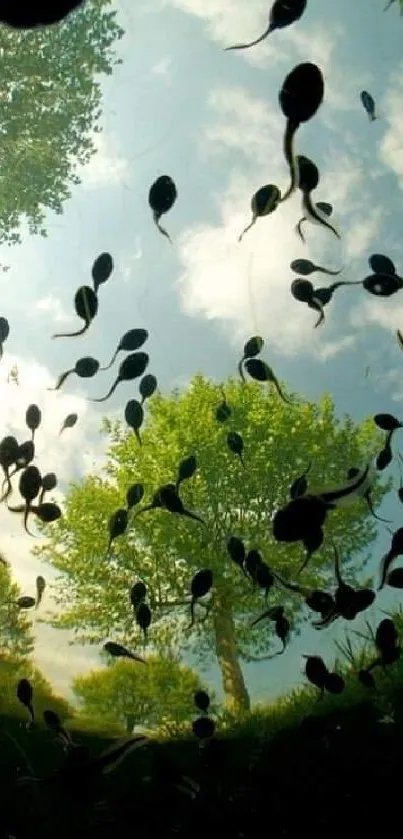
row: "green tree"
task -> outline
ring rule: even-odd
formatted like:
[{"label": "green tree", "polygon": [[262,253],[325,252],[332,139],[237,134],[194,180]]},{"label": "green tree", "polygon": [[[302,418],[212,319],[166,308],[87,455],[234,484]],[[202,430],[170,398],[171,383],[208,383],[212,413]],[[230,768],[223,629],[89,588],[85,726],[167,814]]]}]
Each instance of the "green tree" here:
[{"label": "green tree", "polygon": [[100,77],[104,74],[111,74],[115,61],[112,46],[124,34],[116,21],[116,13],[110,9],[111,0],[88,0],[79,10],[57,26],[25,31],[16,30],[5,26],[0,27],[1,84],[0,101],[0,242],[14,243],[20,241],[22,224],[26,223],[30,232],[46,235],[44,224],[47,208],[61,214],[64,201],[70,196],[70,185],[79,183],[77,166],[88,162],[95,150],[93,136],[100,131],[99,123],[101,98]]},{"label": "green tree", "polygon": [[78,699],[84,715],[88,717],[93,715],[98,719],[107,722],[119,721],[125,728],[127,733],[131,733],[135,726],[157,727],[168,732],[191,720],[195,712],[193,701],[193,694],[202,687],[199,677],[192,669],[181,664],[172,657],[149,656],[147,666],[127,660],[116,661],[108,667],[92,671],[90,674],[76,678],[73,683],[73,692]]},{"label": "green tree", "polygon": [[1,563],[0,570],[0,658],[10,657],[16,660],[26,659],[32,653],[34,646],[34,640],[29,615],[18,608],[17,599],[22,594],[18,586],[12,579],[9,567]]},{"label": "green tree", "polygon": [[[109,456],[104,476],[91,475],[68,491],[64,516],[53,528],[46,544],[36,552],[61,572],[56,593],[63,612],[54,618],[53,626],[74,628],[77,638],[98,644],[109,636],[130,644],[138,635],[127,593],[136,576],[147,584],[149,602],[153,611],[152,640],[161,650],[169,644],[177,650],[191,650],[202,663],[217,657],[227,702],[233,709],[250,707],[240,661],[259,661],[273,652],[270,634],[264,625],[249,627],[250,618],[258,613],[264,601],[227,557],[226,543],[231,534],[243,538],[247,549],[259,548],[267,562],[284,575],[293,578],[302,559],[301,546],[274,543],[270,523],[276,509],[287,501],[290,483],[312,462],[309,478],[311,488],[341,485],[350,467],[362,467],[382,444],[371,419],[357,426],[350,417],[336,418],[331,397],[325,396],[319,405],[299,400],[290,408],[271,391],[254,382],[244,384],[230,380],[224,386],[233,415],[224,426],[215,420],[215,408],[222,400],[221,387],[196,375],[186,392],[165,397],[157,394],[150,402],[142,447],[122,423],[105,421],[110,437]],[[115,541],[112,557],[106,557],[107,521],[113,510],[125,504],[126,490],[136,481],[144,482],[147,502],[158,487],[175,479],[179,461],[192,453],[198,458],[197,475],[182,484],[181,495],[186,506],[204,518],[206,525],[157,509],[136,517],[126,536]],[[346,575],[362,569],[369,558],[367,551],[377,532],[364,500],[357,500],[330,513],[325,532],[338,543]],[[192,575],[201,567],[210,567],[215,575],[211,608],[206,620],[197,620],[191,632],[186,630],[189,622],[189,588]],[[315,555],[302,578],[307,585],[333,583],[333,551],[330,537]],[[273,591],[269,601],[284,603],[296,626],[305,615],[298,598]],[[227,431],[235,430],[243,435],[245,467],[226,445]],[[376,487],[374,498],[379,500],[387,489]]]}]

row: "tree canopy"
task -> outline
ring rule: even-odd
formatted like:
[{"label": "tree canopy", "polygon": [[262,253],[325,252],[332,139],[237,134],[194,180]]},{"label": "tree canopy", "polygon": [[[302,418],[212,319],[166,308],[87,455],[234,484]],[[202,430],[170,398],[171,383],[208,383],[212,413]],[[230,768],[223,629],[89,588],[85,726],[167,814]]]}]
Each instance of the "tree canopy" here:
[{"label": "tree canopy", "polygon": [[[345,484],[348,468],[361,467],[380,449],[380,438],[371,419],[357,425],[349,416],[337,419],[331,397],[324,396],[319,405],[296,399],[292,407],[283,403],[274,392],[255,382],[226,381],[225,396],[233,412],[227,423],[216,422],[215,409],[222,400],[222,386],[196,375],[186,392],[154,396],[150,401],[141,445],[121,422],[104,421],[110,440],[106,473],[90,475],[68,490],[64,514],[37,553],[61,572],[55,594],[62,611],[54,618],[53,626],[74,628],[77,639],[97,643],[109,638],[134,645],[142,641],[128,597],[131,586],[139,578],[148,586],[147,599],[153,614],[149,640],[158,647],[192,651],[202,663],[217,657],[228,702],[235,707],[248,707],[249,698],[239,662],[260,660],[279,649],[279,642],[263,623],[251,629],[249,621],[261,611],[264,599],[229,558],[226,546],[231,535],[243,538],[247,550],[258,548],[270,566],[293,580],[302,558],[300,545],[275,543],[270,525],[275,511],[287,501],[291,484],[310,464],[309,485],[314,489]],[[353,579],[365,566],[377,528],[363,499],[334,510],[326,523],[326,541],[315,554],[301,578],[305,585],[333,583],[333,539],[338,545],[346,577]],[[136,482],[144,483],[146,504],[160,486],[176,479],[179,462],[191,454],[198,460],[195,476],[181,485],[181,497],[185,506],[202,517],[207,526],[159,508],[134,517],[125,535],[114,541],[111,553],[107,556],[108,520],[115,509],[125,506],[127,489]],[[204,566],[213,570],[213,595],[205,621],[197,618],[192,630],[188,631],[190,582],[195,572]],[[296,627],[307,616],[298,598],[276,589],[270,593],[270,605],[281,602]],[[244,463],[227,447],[227,432],[236,430],[244,439]],[[377,486],[374,491],[374,501],[379,500],[387,489]]]},{"label": "tree canopy", "polygon": [[64,201],[69,197],[71,185],[79,183],[76,167],[89,161],[95,150],[94,135],[100,131],[101,99],[100,76],[111,73],[115,63],[113,44],[124,35],[116,20],[116,12],[110,9],[111,0],[88,0],[80,9],[56,26],[25,31],[0,26],[0,49],[2,76],[0,99],[0,242],[15,243],[21,240],[21,226],[26,222],[30,232],[45,235],[45,212],[49,209],[61,214]]},{"label": "tree canopy", "polygon": [[94,716],[99,720],[112,723],[118,721],[129,734],[135,726],[157,727],[168,732],[175,731],[176,727],[191,720],[195,712],[193,701],[193,694],[202,687],[199,677],[192,669],[181,664],[172,657],[149,656],[147,665],[126,660],[119,660],[106,667],[76,678],[73,683],[73,691],[78,700],[83,714],[88,717]]},{"label": "tree canopy", "polygon": [[16,660],[27,659],[34,649],[34,640],[29,617],[25,611],[21,610],[17,604],[17,600],[21,594],[19,587],[12,579],[9,567],[1,563],[0,570],[0,657]]}]

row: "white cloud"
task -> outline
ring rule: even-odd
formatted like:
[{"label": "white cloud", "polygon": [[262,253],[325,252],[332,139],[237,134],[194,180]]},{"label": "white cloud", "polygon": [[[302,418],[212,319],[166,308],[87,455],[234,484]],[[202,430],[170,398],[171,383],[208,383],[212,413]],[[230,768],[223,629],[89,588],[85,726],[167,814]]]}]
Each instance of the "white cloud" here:
[{"label": "white cloud", "polygon": [[49,314],[54,323],[58,323],[72,321],[75,319],[66,312],[60,300],[52,295],[48,295],[38,300],[30,310],[30,315],[33,316],[43,313]]},{"label": "white cloud", "polygon": [[400,187],[403,188],[403,114],[401,106],[403,91],[403,61],[391,76],[390,85],[385,96],[385,119],[388,123],[388,127],[384,135],[380,145],[379,156],[383,163],[395,173],[399,181]]},{"label": "white cloud", "polygon": [[85,189],[95,189],[107,186],[118,186],[122,184],[128,175],[130,170],[130,162],[117,150],[117,143],[114,137],[103,131],[94,135],[93,139],[95,143],[97,151],[91,158],[88,164],[80,169],[79,175],[82,180],[82,187]]},{"label": "white cloud", "polygon": [[[342,236],[341,243],[329,232],[315,225],[306,225],[306,245],[302,245],[295,232],[295,225],[301,215],[299,192],[267,218],[259,219],[241,243],[237,241],[239,234],[251,219],[250,205],[253,192],[265,183],[275,181],[283,189],[289,178],[282,152],[282,125],[268,104],[239,86],[234,89],[221,86],[210,95],[209,103],[212,119],[201,138],[200,145],[203,155],[221,154],[228,160],[229,180],[227,186],[214,196],[219,220],[217,224],[202,223],[184,232],[179,242],[179,255],[184,269],[177,282],[184,309],[188,314],[222,320],[235,342],[251,331],[264,335],[267,343],[286,356],[307,353],[325,360],[352,346],[355,338],[345,320],[341,324],[337,317],[338,295],[328,308],[329,315],[324,329],[313,330],[316,315],[292,297],[289,286],[295,277],[289,267],[291,260],[304,256],[321,265],[349,268],[353,260],[364,254],[380,228],[383,212],[377,207],[363,215],[363,205],[367,206],[371,189],[359,157],[343,146],[333,150],[331,135],[328,158],[316,200],[330,198],[336,211],[331,220]],[[316,286],[325,284],[316,276],[311,279]],[[348,281],[356,277],[343,275]]]},{"label": "white cloud", "polygon": [[171,73],[172,59],[170,56],[166,56],[156,63],[151,69],[151,74],[158,77],[163,79],[168,83],[171,79]]}]

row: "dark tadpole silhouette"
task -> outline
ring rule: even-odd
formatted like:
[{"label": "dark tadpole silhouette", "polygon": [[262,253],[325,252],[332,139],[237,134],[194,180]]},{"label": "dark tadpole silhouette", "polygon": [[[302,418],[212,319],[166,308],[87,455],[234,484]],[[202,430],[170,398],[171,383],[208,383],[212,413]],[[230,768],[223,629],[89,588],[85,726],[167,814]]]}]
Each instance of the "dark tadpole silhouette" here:
[{"label": "dark tadpole silhouette", "polygon": [[194,704],[196,708],[204,713],[208,712],[210,704],[210,699],[208,694],[204,690],[200,690],[195,693],[193,698],[194,700]]},{"label": "dark tadpole silhouette", "polygon": [[0,361],[3,356],[3,345],[7,339],[9,335],[10,329],[8,320],[4,317],[0,317]]},{"label": "dark tadpole silhouette", "polygon": [[372,295],[380,297],[389,297],[396,293],[403,288],[403,281],[397,274],[391,274],[375,273],[368,276],[362,281],[363,288]]},{"label": "dark tadpole silhouette", "polygon": [[168,232],[160,225],[159,221],[162,215],[168,212],[173,206],[177,198],[177,188],[172,178],[167,175],[162,175],[153,183],[149,191],[148,199],[149,205],[153,213],[153,219],[160,232],[171,242]]},{"label": "dark tadpole silhouette", "polygon": [[290,498],[293,499],[300,497],[306,494],[308,487],[308,483],[307,476],[311,468],[311,462],[305,471],[299,476],[294,480],[290,488]]},{"label": "dark tadpole silhouette", "polygon": [[237,432],[232,431],[228,433],[227,438],[227,445],[231,452],[238,456],[240,460],[243,467],[245,468],[244,457],[243,459],[244,446],[243,439],[241,435]]},{"label": "dark tadpole silhouette", "polygon": [[403,527],[396,530],[393,534],[390,549],[382,558],[380,564],[380,582],[378,588],[379,591],[384,587],[387,575],[389,573],[390,567],[393,561],[403,554]]},{"label": "dark tadpole silhouette", "polygon": [[141,398],[141,404],[143,405],[146,400],[151,398],[156,391],[158,384],[156,377],[152,374],[146,374],[141,380],[139,386],[139,391]]},{"label": "dark tadpole silhouette", "polygon": [[320,211],[319,204],[315,204],[312,199],[312,193],[317,187],[319,183],[320,177],[319,171],[315,163],[310,159],[302,155],[296,157],[296,162],[298,173],[298,186],[302,194],[302,205],[304,218],[328,229],[340,240],[340,236],[336,229],[328,222],[326,214],[322,215]]},{"label": "dark tadpole silhouette", "polygon": [[[330,218],[333,212],[333,208],[332,205],[326,202],[317,202],[315,208],[316,214],[320,213],[323,217]],[[305,222],[309,220],[307,216],[303,215],[298,223],[295,228],[302,241],[305,242],[305,238],[302,230],[302,226]]]},{"label": "dark tadpole silhouette", "polygon": [[109,253],[105,252],[99,255],[95,260],[92,266],[91,271],[95,294],[97,294],[100,285],[105,283],[110,277],[113,271],[114,265],[112,256]]},{"label": "dark tadpole silhouette", "polygon": [[148,629],[151,623],[152,616],[151,611],[149,607],[145,602],[141,602],[136,610],[136,622],[142,631],[144,638],[144,644],[148,643],[147,642],[147,637]]},{"label": "dark tadpole silhouette", "polygon": [[185,516],[199,522],[205,526],[205,523],[201,517],[185,508],[173,484],[168,484],[162,487],[161,487],[157,494],[158,502],[156,497],[153,501],[152,506],[161,506],[171,513]]},{"label": "dark tadpole silhouette", "polygon": [[[32,503],[39,494],[41,489],[42,483],[41,473],[37,467],[30,465],[24,471],[21,475],[19,482],[19,491],[25,502],[23,506],[24,517],[23,521],[25,530],[29,535],[33,535],[28,528],[28,519],[29,515],[32,510]],[[21,512],[20,506],[16,507],[9,507],[7,508],[12,512]]]},{"label": "dark tadpole silhouette", "polygon": [[59,432],[59,436],[61,435],[64,430],[72,428],[75,426],[78,420],[78,415],[75,413],[71,413],[66,416],[65,420],[64,420]]},{"label": "dark tadpole silhouette", "polygon": [[0,465],[4,474],[4,480],[2,486],[2,495],[0,501],[6,500],[10,495],[12,491],[12,487],[10,479],[10,469],[17,461],[19,453],[19,447],[17,439],[13,436],[7,434],[0,442]]},{"label": "dark tadpole silhouette", "polygon": [[58,333],[53,335],[52,338],[69,337],[76,337],[84,334],[88,329],[92,321],[95,317],[98,311],[98,299],[94,290],[89,286],[81,286],[77,291],[75,295],[74,302],[75,310],[78,317],[84,321],[84,326],[75,332],[71,333]]},{"label": "dark tadpole silhouette", "polygon": [[301,123],[307,122],[315,115],[323,100],[324,94],[324,82],[322,73],[318,66],[309,62],[298,64],[287,76],[279,93],[279,103],[283,114],[287,120],[283,143],[284,156],[289,167],[291,180],[290,185],[282,197],[281,201],[288,199],[298,186],[299,174],[297,161],[294,152],[294,138]]},{"label": "dark tadpole silhouette", "polygon": [[143,352],[136,352],[130,354],[124,359],[119,368],[117,377],[107,394],[103,397],[89,400],[95,402],[105,402],[114,392],[119,383],[125,381],[130,381],[143,375],[149,362],[149,355]]},{"label": "dark tadpole silhouette", "polygon": [[134,431],[137,441],[142,446],[142,442],[140,434],[140,429],[143,423],[144,417],[144,412],[141,404],[137,400],[133,399],[127,402],[124,413],[125,419],[130,428]]},{"label": "dark tadpole silhouette", "polygon": [[324,308],[332,299],[334,293],[339,287],[357,285],[361,284],[361,281],[339,281],[332,284],[328,287],[315,288],[309,280],[297,279],[292,282],[291,287],[291,293],[294,298],[300,302],[306,303],[308,307],[319,313],[319,317],[314,325],[314,329],[321,325],[325,320],[325,315]]},{"label": "dark tadpole silhouette", "polygon": [[193,627],[194,623],[194,608],[198,599],[208,594],[212,587],[213,583],[213,572],[209,569],[201,569],[193,576],[190,587],[191,591],[191,602],[190,606],[191,622],[189,626],[189,629]]},{"label": "dark tadpole silhouette", "polygon": [[195,455],[190,455],[190,456],[182,460],[179,465],[178,470],[178,474],[175,488],[178,493],[181,484],[186,480],[190,480],[196,472],[197,468],[197,461]]},{"label": "dark tadpole silhouette", "polygon": [[246,555],[245,547],[243,541],[237,537],[231,536],[227,542],[227,550],[232,561],[246,574],[244,566]]},{"label": "dark tadpole silhouette", "polygon": [[106,558],[109,555],[113,541],[126,533],[128,522],[128,511],[124,508],[120,508],[111,515],[108,522],[109,539],[106,554]]},{"label": "dark tadpole silhouette", "polygon": [[51,491],[56,488],[58,482],[56,474],[52,472],[45,474],[42,478],[42,482],[41,491],[39,497],[39,504],[42,504],[44,497],[45,493]]},{"label": "dark tadpole silhouette", "polygon": [[[230,419],[232,412],[231,408],[227,402],[225,392],[223,388],[221,388],[222,392],[222,400],[215,409],[215,417],[216,421],[220,423],[224,423]],[[242,362],[240,362],[241,370],[242,371]],[[244,381],[243,371],[241,375]]]},{"label": "dark tadpole silhouette", "polygon": [[31,683],[25,678],[21,678],[18,682],[16,691],[18,700],[26,707],[29,713],[31,723],[34,723],[35,717],[34,709],[33,704],[33,689]]},{"label": "dark tadpole silhouette", "polygon": [[26,415],[26,424],[32,435],[32,441],[34,441],[35,431],[39,428],[41,421],[42,416],[40,410],[37,405],[32,404],[27,408]]},{"label": "dark tadpole silhouette", "polygon": [[253,336],[245,342],[243,350],[243,354],[238,364],[238,371],[241,378],[244,383],[246,381],[244,375],[243,371],[243,367],[244,363],[247,359],[256,357],[262,351],[264,344],[264,339],[260,336]]},{"label": "dark tadpole silhouette", "polygon": [[149,335],[148,331],[142,328],[136,328],[128,331],[122,336],[114,353],[108,365],[99,369],[103,371],[108,369],[113,365],[119,352],[133,352],[140,349],[148,339]]},{"label": "dark tadpole silhouette", "polygon": [[130,602],[133,608],[136,610],[145,599],[147,592],[147,590],[145,585],[141,580],[132,586],[130,592]]},{"label": "dark tadpole silhouette", "polygon": [[144,486],[140,483],[137,482],[129,487],[126,493],[126,501],[128,510],[131,510],[135,506],[140,503],[144,495]]},{"label": "dark tadpole silhouette", "polygon": [[96,375],[99,369],[99,363],[97,359],[89,356],[80,359],[76,362],[75,367],[61,374],[58,379],[54,388],[48,388],[48,390],[59,390],[67,378],[69,376],[74,373],[81,378],[91,378]]},{"label": "dark tadpole silhouette", "polygon": [[271,9],[270,13],[268,26],[261,36],[251,42],[236,45],[225,48],[225,51],[246,49],[256,45],[266,39],[269,34],[275,30],[285,28],[297,21],[302,17],[307,5],[307,0],[275,0]]},{"label": "dark tadpole silhouette", "polygon": [[238,238],[239,243],[243,239],[244,235],[255,225],[257,219],[268,215],[275,211],[281,199],[281,194],[277,186],[272,184],[269,184],[262,187],[254,194],[251,200],[252,220],[243,231]]},{"label": "dark tadpole silhouette", "polygon": [[361,92],[360,97],[363,106],[369,118],[369,121],[372,122],[377,119],[375,102],[372,96],[369,92],[365,90]]},{"label": "dark tadpole silhouette", "polygon": [[110,655],[117,658],[127,658],[145,664],[147,663],[145,659],[138,655],[130,651],[125,647],[118,643],[112,641],[108,641],[103,645],[103,649]]},{"label": "dark tadpole silhouette", "polygon": [[23,0],[1,0],[0,5],[0,21],[16,29],[28,29],[45,26],[53,25],[59,22],[67,16],[74,10],[81,6],[84,0],[51,0],[33,0],[29,4]]},{"label": "dark tadpole silhouette", "polygon": [[333,271],[323,267],[317,265],[306,259],[296,259],[291,262],[290,266],[291,270],[300,275],[304,277],[316,272],[323,273],[327,275],[334,276],[341,275],[343,268],[337,271]]},{"label": "dark tadpole silhouette", "polygon": [[288,404],[292,404],[291,400],[286,397],[271,367],[267,363],[260,359],[254,358],[248,358],[245,362],[245,367],[249,375],[255,380],[261,382],[268,382],[273,384],[282,401]]},{"label": "dark tadpole silhouette", "polygon": [[389,257],[382,254],[372,254],[369,258],[368,262],[371,269],[375,274],[397,274],[395,266],[393,262]]}]

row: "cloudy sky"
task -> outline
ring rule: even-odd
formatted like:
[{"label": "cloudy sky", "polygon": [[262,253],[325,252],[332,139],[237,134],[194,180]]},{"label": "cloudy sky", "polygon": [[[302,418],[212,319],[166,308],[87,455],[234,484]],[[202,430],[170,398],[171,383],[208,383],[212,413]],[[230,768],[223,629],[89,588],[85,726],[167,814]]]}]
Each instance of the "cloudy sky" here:
[{"label": "cloudy sky", "polygon": [[[2,251],[0,260],[11,268],[0,276],[3,312],[12,326],[0,372],[0,398],[3,433],[23,433],[25,408],[31,401],[40,404],[44,419],[37,450],[43,469],[55,470],[65,483],[102,463],[103,439],[97,434],[102,414],[85,397],[102,395],[105,383],[98,378],[84,389],[73,376],[58,395],[48,391],[61,371],[72,366],[80,355],[91,354],[106,363],[123,332],[136,325],[149,329],[152,367],[163,389],[184,385],[196,371],[219,378],[233,373],[241,344],[252,333],[264,336],[266,358],[290,387],[315,400],[326,389],[334,395],[339,412],[348,411],[358,419],[381,410],[400,413],[403,396],[403,359],[393,332],[403,325],[403,296],[378,301],[358,287],[340,289],[328,310],[325,326],[313,331],[315,314],[290,297],[290,260],[302,257],[344,271],[343,279],[362,280],[369,272],[368,257],[373,251],[386,253],[403,269],[400,207],[403,187],[403,62],[401,50],[403,22],[394,6],[384,14],[382,0],[310,0],[302,21],[247,51],[224,52],[224,46],[256,38],[267,27],[268,3],[258,0],[174,0],[115,0],[119,21],[126,33],[117,48],[123,63],[103,83],[103,130],[97,139],[97,154],[79,173],[81,178],[61,216],[47,215],[48,238],[25,236],[22,244]],[[260,219],[240,244],[236,239],[251,218],[250,203],[254,191],[267,182],[285,189],[289,177],[282,153],[283,120],[277,95],[286,74],[300,61],[316,61],[325,76],[325,101],[315,118],[298,132],[298,151],[315,159],[322,175],[315,199],[332,202],[341,241],[317,226],[307,225],[305,246],[293,231],[300,216],[300,195],[295,195],[270,218]],[[105,250],[112,252],[116,267],[112,280],[100,290],[100,312],[81,344],[51,341],[51,334],[74,326],[72,299],[78,285],[88,282],[94,256]],[[37,660],[57,689],[67,693],[71,677],[97,663],[97,650],[68,647],[68,635],[37,624]],[[308,633],[293,646],[286,661],[246,669],[254,697],[280,693],[300,679],[300,652],[318,651],[318,637]],[[22,535],[20,522],[1,510],[2,546],[25,593],[31,593],[37,573],[53,574],[31,556],[32,540]],[[150,184],[161,174],[168,174],[177,182],[178,201],[164,222],[172,237],[173,247],[158,233],[151,220],[147,200]],[[371,125],[360,101],[360,90],[369,89],[376,100],[379,119]],[[56,435],[65,416],[73,410],[81,416],[78,426],[59,440]],[[109,403],[109,413],[122,408],[130,391],[121,386]],[[8,370],[18,364],[20,385],[7,384]],[[380,535],[379,550],[390,536]]]}]

